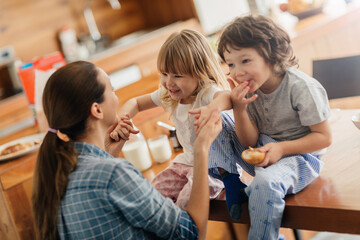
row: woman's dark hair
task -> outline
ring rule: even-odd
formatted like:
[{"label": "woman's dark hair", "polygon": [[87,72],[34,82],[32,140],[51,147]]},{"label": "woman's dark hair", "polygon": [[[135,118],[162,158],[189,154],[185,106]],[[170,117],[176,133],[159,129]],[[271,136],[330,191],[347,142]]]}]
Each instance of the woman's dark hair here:
[{"label": "woman's dark hair", "polygon": [[229,48],[237,49],[244,48],[254,48],[263,57],[265,61],[271,65],[275,74],[281,76],[285,74],[287,68],[298,64],[298,61],[293,52],[289,35],[269,18],[259,15],[261,16],[250,16],[240,17],[236,19],[225,28],[220,37],[218,45],[218,53],[224,62],[225,61],[224,56],[225,51],[229,52]]},{"label": "woman's dark hair", "polygon": [[59,69],[51,75],[45,87],[42,100],[43,104],[43,108],[50,127],[58,130],[69,137],[70,141],[66,142],[58,138],[56,134],[49,132],[46,134],[39,151],[34,174],[34,180],[32,198],[32,207],[34,216],[35,228],[37,239],[58,239],[57,222],[57,215],[61,199],[64,195],[67,187],[69,174],[76,168],[77,162],[77,154],[72,142],[84,136],[88,117],[90,116],[91,105],[95,102],[100,103],[104,101],[104,95],[105,86],[98,81],[98,70],[96,66],[90,62],[78,61],[69,64]]}]

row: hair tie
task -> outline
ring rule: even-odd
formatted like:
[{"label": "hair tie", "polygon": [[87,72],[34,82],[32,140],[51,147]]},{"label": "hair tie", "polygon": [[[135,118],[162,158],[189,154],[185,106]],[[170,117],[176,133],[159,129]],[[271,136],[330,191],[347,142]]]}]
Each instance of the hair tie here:
[{"label": "hair tie", "polygon": [[50,128],[49,126],[48,131],[49,132],[56,134],[58,133],[58,130],[53,128]]}]

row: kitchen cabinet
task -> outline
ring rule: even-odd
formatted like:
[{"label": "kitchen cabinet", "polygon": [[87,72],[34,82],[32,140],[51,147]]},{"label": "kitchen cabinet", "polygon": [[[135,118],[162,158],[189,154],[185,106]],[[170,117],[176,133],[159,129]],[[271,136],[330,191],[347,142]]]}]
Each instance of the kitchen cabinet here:
[{"label": "kitchen cabinet", "polygon": [[[48,1],[49,0],[26,1],[0,0],[0,48],[3,46],[11,45],[15,48],[16,57],[25,62],[29,61],[35,57],[44,55],[61,50],[58,38],[58,33],[62,27],[67,26],[75,30],[78,38],[82,38],[89,34],[88,28],[84,16],[85,0],[73,1],[56,0]],[[89,2],[96,23],[100,33],[112,41],[126,35],[140,30],[155,29],[163,27],[178,21],[184,21],[197,16],[193,5],[192,0],[124,0],[120,0],[121,8],[117,10],[112,8],[107,0],[94,0]]]}]

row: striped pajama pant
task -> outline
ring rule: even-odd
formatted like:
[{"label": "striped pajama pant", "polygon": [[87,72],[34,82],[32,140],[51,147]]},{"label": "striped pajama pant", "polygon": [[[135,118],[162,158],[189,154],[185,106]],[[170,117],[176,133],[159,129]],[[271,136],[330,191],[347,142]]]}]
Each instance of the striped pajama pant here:
[{"label": "striped pajama pant", "polygon": [[[249,211],[251,224],[248,239],[252,240],[263,239],[277,239],[285,204],[284,197],[288,194],[295,194],[302,190],[316,178],[318,177],[323,165],[322,161],[310,154],[293,155],[284,157],[276,163],[265,168],[261,167],[257,167],[246,162],[240,157],[242,152],[245,148],[239,142],[235,132],[234,121],[227,113],[222,113],[223,129],[211,146],[209,154],[209,174],[214,177],[221,179],[218,171],[218,167],[222,168],[231,173],[241,174],[241,168],[254,177],[250,185],[244,189],[249,198]],[[270,142],[276,142],[271,138],[261,133],[256,147],[262,146]]]}]

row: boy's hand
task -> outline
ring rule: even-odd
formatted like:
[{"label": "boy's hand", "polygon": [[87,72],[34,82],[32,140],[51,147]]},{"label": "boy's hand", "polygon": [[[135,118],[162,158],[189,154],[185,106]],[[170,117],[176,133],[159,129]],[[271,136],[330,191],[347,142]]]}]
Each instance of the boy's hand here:
[{"label": "boy's hand", "polygon": [[281,147],[279,143],[269,143],[259,148],[259,150],[266,153],[265,159],[261,163],[256,165],[256,166],[261,167],[266,167],[271,165],[275,163],[281,159],[283,155],[283,152]]},{"label": "boy's hand", "polygon": [[233,108],[238,108],[236,109],[245,111],[248,104],[254,101],[258,96],[255,94],[249,98],[246,98],[246,94],[247,94],[250,88],[248,87],[249,83],[250,82],[246,81],[240,83],[235,81],[231,78],[226,78],[229,83],[231,90],[231,99],[233,104]]},{"label": "boy's hand", "polygon": [[131,133],[136,134],[139,132],[133,128],[133,125],[130,119],[129,115],[128,115],[120,117],[120,120],[117,125],[110,133],[110,137],[116,142],[122,140],[120,139],[127,140],[128,140]]}]

